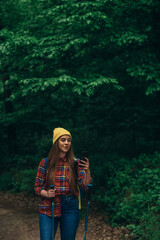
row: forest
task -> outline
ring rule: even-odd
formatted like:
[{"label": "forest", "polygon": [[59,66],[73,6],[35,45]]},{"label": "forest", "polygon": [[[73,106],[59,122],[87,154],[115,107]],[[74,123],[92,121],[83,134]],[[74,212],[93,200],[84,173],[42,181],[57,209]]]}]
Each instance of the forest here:
[{"label": "forest", "polygon": [[34,194],[34,183],[38,164],[42,158],[46,157],[52,145],[52,136],[54,127],[64,127],[72,133],[74,154],[79,157],[83,149],[89,151],[90,166],[94,185],[92,198],[106,215],[106,222],[115,226],[126,226],[133,233],[133,239],[160,240],[160,114],[160,2],[156,0],[127,0],[69,0],[1,0],[0,23],[0,140],[1,165],[0,191],[16,193]]}]

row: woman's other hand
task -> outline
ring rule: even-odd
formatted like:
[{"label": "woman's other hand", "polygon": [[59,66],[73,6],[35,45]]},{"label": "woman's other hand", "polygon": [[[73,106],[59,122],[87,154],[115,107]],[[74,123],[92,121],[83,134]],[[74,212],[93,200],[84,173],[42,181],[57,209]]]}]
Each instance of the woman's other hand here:
[{"label": "woman's other hand", "polygon": [[54,198],[55,197],[55,193],[56,189],[48,189],[50,190],[45,191],[47,190],[42,190],[40,193],[41,196],[43,197],[50,198]]},{"label": "woman's other hand", "polygon": [[55,193],[56,189],[49,189],[47,192],[48,198],[52,198],[55,197]]}]

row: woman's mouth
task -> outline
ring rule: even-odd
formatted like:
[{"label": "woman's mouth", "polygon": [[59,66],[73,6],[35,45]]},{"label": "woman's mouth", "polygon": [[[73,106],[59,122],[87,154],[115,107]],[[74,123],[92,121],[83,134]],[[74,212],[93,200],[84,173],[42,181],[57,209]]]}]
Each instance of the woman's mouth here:
[{"label": "woman's mouth", "polygon": [[68,146],[64,146],[65,150],[66,149],[70,148]]}]

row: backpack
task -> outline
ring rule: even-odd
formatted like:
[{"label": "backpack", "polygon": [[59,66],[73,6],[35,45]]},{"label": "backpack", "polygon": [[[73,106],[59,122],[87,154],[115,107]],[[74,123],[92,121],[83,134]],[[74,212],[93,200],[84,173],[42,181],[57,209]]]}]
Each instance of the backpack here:
[{"label": "backpack", "polygon": [[[79,187],[78,183],[77,185],[77,189],[79,194],[78,198],[79,202],[79,209],[81,209],[81,202],[83,194],[83,189]],[[75,170],[76,176],[76,178],[78,173],[77,172],[77,163],[79,159],[74,157],[75,163]],[[46,178],[47,168],[47,160],[48,158],[47,157],[43,159],[45,159],[45,176]]]}]

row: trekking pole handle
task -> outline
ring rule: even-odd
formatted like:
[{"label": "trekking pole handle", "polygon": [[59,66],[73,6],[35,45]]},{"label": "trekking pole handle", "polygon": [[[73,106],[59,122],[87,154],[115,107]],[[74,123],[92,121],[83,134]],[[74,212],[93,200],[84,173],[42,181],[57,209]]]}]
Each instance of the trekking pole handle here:
[{"label": "trekking pole handle", "polygon": [[[55,185],[54,187],[54,185],[50,185],[50,188],[54,190]],[[54,197],[52,197],[52,201],[54,201]]]},{"label": "trekking pole handle", "polygon": [[88,191],[89,189],[88,194],[88,200],[90,200],[91,190],[91,189],[93,186],[93,184],[88,184]]}]

